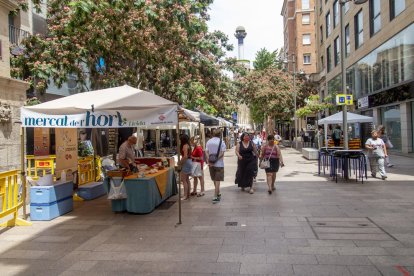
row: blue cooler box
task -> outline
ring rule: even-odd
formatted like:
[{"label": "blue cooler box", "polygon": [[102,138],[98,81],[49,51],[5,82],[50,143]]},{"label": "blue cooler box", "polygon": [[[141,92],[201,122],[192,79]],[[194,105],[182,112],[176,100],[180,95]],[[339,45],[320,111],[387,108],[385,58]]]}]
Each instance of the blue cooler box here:
[{"label": "blue cooler box", "polygon": [[66,181],[68,182],[58,183],[51,186],[34,186],[30,188],[30,203],[48,203],[55,202],[73,195],[73,181]]},{"label": "blue cooler box", "polygon": [[51,220],[57,217],[67,213],[73,210],[73,198],[71,194],[70,196],[53,202],[47,203],[30,203],[30,214],[31,220],[36,221],[40,221],[38,220],[44,221]]},{"label": "blue cooler box", "polygon": [[86,200],[91,200],[102,196],[106,194],[106,192],[104,187],[103,182],[93,182],[84,185],[80,185],[77,192],[78,196]]}]

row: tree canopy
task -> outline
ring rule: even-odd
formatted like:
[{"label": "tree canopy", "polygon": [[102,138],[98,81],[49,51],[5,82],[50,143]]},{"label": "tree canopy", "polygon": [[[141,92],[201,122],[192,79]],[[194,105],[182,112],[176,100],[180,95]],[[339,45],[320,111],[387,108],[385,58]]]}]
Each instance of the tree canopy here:
[{"label": "tree canopy", "polygon": [[48,3],[47,36],[32,36],[24,42],[25,49],[24,54],[12,58],[12,75],[30,82],[33,88],[44,93],[51,79],[59,86],[68,81],[69,76],[76,79],[83,89],[96,89],[117,86],[125,84],[152,91],[165,98],[182,103],[187,106],[194,106],[214,112],[222,111],[235,106],[234,89],[230,79],[221,72],[234,65],[234,61],[225,58],[225,52],[232,49],[232,45],[228,44],[228,37],[220,31],[209,32],[206,22],[209,18],[208,9],[213,0],[133,0],[120,1],[84,0],[79,1],[63,0],[49,0]]}]

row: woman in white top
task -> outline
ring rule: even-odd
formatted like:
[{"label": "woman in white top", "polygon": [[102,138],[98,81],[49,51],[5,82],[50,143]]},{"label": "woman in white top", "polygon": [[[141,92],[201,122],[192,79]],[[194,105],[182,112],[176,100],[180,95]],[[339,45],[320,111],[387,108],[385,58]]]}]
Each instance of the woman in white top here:
[{"label": "woman in white top", "polygon": [[365,144],[365,146],[368,150],[369,152],[368,156],[370,164],[371,172],[371,174],[375,179],[377,171],[377,167],[379,168],[379,172],[381,176],[381,177],[384,181],[387,177],[384,164],[385,162],[385,158],[388,156],[386,147],[382,139],[380,138],[377,130],[373,130],[371,133],[372,137],[367,140]]}]

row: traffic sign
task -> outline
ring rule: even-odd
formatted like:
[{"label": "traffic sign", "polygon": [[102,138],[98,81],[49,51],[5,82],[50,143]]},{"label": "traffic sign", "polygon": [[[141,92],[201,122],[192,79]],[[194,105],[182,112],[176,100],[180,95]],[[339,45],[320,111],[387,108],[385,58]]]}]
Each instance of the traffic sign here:
[{"label": "traffic sign", "polygon": [[339,105],[353,105],[353,95],[349,94],[339,94],[337,95],[336,96],[336,104]]}]

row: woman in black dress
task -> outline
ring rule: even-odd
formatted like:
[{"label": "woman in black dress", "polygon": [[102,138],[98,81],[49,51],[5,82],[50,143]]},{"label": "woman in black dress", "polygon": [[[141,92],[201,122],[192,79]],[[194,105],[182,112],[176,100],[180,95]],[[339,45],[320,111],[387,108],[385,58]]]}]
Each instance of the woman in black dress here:
[{"label": "woman in black dress", "polygon": [[243,133],[241,136],[241,141],[237,144],[236,149],[236,154],[238,158],[238,165],[235,182],[244,192],[245,188],[249,188],[250,195],[254,193],[253,180],[255,174],[255,170],[257,170],[257,150],[256,146],[252,142],[248,133]]}]

